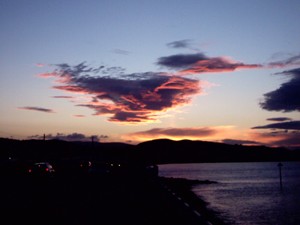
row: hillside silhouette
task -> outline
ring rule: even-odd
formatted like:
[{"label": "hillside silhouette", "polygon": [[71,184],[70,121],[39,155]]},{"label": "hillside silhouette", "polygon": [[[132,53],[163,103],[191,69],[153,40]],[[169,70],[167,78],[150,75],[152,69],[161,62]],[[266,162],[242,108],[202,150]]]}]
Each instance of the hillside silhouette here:
[{"label": "hillside silhouette", "polygon": [[284,148],[274,148],[263,146],[253,146],[233,145],[221,143],[201,141],[195,141],[187,140],[175,141],[167,139],[160,139],[143,142],[137,145],[121,143],[78,142],[70,142],[59,140],[19,140],[0,138],[0,144],[1,148],[0,155],[0,160],[14,159],[27,160],[46,160],[51,161],[67,159],[79,159],[97,161],[123,161],[135,163],[157,164],[176,163],[190,163],[213,162],[240,162],[263,161],[295,161],[300,160],[300,150],[291,150]]},{"label": "hillside silhouette", "polygon": [[187,163],[210,162],[233,162],[278,161],[292,161],[300,159],[300,151],[283,148],[274,148],[263,146],[253,146],[233,145],[215,142],[197,141],[186,140],[176,141],[165,139],[142,142],[137,147],[149,161],[163,164],[166,163]]}]

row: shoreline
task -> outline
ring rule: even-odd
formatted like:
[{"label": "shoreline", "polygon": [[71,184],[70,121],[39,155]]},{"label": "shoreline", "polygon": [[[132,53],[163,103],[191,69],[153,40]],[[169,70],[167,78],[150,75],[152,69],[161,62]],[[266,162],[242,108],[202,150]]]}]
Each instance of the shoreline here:
[{"label": "shoreline", "polygon": [[183,178],[173,178],[159,177],[159,182],[176,198],[184,204],[188,204],[190,208],[200,215],[208,224],[215,225],[231,225],[226,222],[219,217],[217,212],[207,207],[209,203],[206,202],[198,196],[191,190],[194,185],[209,184],[217,183],[217,182],[205,180],[206,181],[195,180],[191,180]]}]

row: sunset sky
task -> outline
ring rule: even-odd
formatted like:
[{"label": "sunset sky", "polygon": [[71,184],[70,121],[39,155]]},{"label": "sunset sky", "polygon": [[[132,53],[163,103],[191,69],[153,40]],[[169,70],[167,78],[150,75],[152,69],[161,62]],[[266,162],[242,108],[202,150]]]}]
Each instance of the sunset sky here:
[{"label": "sunset sky", "polygon": [[90,140],[92,135],[102,142],[123,142],[136,144],[143,141],[160,138],[202,140],[241,144],[300,147],[300,0],[239,0],[219,1],[187,0],[183,1],[171,0],[162,1],[124,0],[47,1],[43,0],[0,0],[0,105],[0,137],[20,139],[39,139],[45,134],[48,139],[57,138],[68,140]]}]

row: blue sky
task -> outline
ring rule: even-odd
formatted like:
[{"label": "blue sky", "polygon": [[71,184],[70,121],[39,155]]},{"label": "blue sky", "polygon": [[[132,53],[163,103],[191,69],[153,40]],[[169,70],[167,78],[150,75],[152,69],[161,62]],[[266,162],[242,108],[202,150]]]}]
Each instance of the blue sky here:
[{"label": "blue sky", "polygon": [[[299,99],[299,91],[293,89],[294,100],[285,100],[285,106],[274,108],[277,100],[273,92],[271,101],[263,107],[260,103],[266,101],[265,94],[276,90],[286,83],[298,84],[299,72],[295,69],[299,68],[300,27],[298,27],[300,2],[295,0],[285,1],[272,0],[256,1],[95,1],[11,1],[5,0],[0,2],[0,65],[1,105],[0,136],[24,139],[41,136],[45,133],[49,137],[75,137],[71,134],[80,134],[82,138],[96,135],[103,141],[121,141],[135,143],[154,138],[190,139],[220,141],[229,140],[236,143],[246,143],[276,145],[298,146],[299,142],[295,141],[299,135],[299,106],[295,99]],[[84,62],[87,69],[103,67],[100,73],[82,72],[80,76],[87,75],[97,88],[83,78],[81,80],[73,74],[68,77],[70,82],[62,81],[62,64],[68,64],[68,69],[74,72],[74,66]],[[67,90],[62,86],[72,85],[81,88],[81,92]],[[208,68],[208,63],[215,71],[208,72],[198,69],[203,67]],[[91,105],[91,98],[98,102],[97,109]],[[104,84],[103,76],[110,77],[109,84]],[[104,92],[110,97],[99,97],[99,93]],[[276,129],[276,123],[284,123],[285,129],[280,125]],[[41,75],[46,73],[53,74],[49,78]],[[263,127],[270,124],[275,124],[275,128]],[[121,89],[127,87],[126,97]],[[222,67],[216,71],[216,63]],[[154,80],[157,87],[153,90]],[[295,106],[287,109],[288,104]],[[136,88],[143,83],[143,88]],[[191,89],[191,84],[198,85]],[[144,82],[137,81],[144,78]],[[162,58],[168,61],[161,62]]]}]

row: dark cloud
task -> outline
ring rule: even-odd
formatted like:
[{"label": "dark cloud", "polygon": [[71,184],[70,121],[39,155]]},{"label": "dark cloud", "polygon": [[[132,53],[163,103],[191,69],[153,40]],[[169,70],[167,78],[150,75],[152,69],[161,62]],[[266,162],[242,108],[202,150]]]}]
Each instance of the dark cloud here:
[{"label": "dark cloud", "polygon": [[192,41],[188,39],[184,39],[186,40],[181,40],[168,43],[167,46],[173,48],[189,48],[191,44],[190,42]]},{"label": "dark cloud", "polygon": [[296,68],[288,71],[285,71],[279,74],[285,75],[292,78],[287,82],[282,84],[281,85],[278,89],[268,93],[264,94],[264,98],[263,102],[260,103],[260,106],[264,109],[271,111],[282,111],[286,112],[295,111],[300,111],[300,68]]},{"label": "dark cloud", "polygon": [[25,107],[18,107],[18,109],[27,110],[36,111],[48,113],[53,113],[55,112],[51,109],[38,107],[33,107],[27,106]]},{"label": "dark cloud", "polygon": [[[188,104],[193,96],[201,92],[198,80],[175,76],[168,76],[161,73],[151,73],[153,72],[141,73],[125,74],[118,67],[94,69],[85,65],[85,62],[75,66],[70,66],[67,64],[58,64],[54,72],[46,75],[46,77],[55,77],[60,85],[53,86],[55,89],[92,96],[92,100],[78,105],[91,108],[95,111],[95,115],[99,115],[108,114],[112,115],[109,120],[117,122],[144,122],[156,120],[157,114],[180,105]],[[113,75],[107,75],[110,71]],[[96,75],[100,73],[103,75]]]},{"label": "dark cloud", "polygon": [[158,60],[157,64],[163,66],[170,68],[177,69],[185,69],[191,66],[200,61],[207,60],[209,59],[203,54],[201,53],[196,53],[194,54],[180,54],[163,57],[160,57]]},{"label": "dark cloud", "polygon": [[[100,66],[96,68],[86,65],[86,62],[83,62],[79,64],[74,66],[70,66],[70,65],[65,63],[52,65],[57,67],[53,74],[59,75],[61,77],[72,77],[89,75],[91,73],[96,74],[100,72],[105,73],[105,69],[107,69],[103,66]],[[114,69],[117,67],[110,67],[112,68],[107,68],[110,69]]]},{"label": "dark cloud", "polygon": [[118,111],[108,120],[110,121],[117,122],[124,121],[132,123],[145,122],[155,121],[156,120],[155,115],[151,115],[146,112],[137,112],[139,113],[133,112],[128,112]]},{"label": "dark cloud", "polygon": [[222,142],[227,144],[236,145],[261,145],[262,143],[254,141],[249,140],[245,140],[229,139],[223,139]]},{"label": "dark cloud", "polygon": [[[92,137],[94,141],[100,141],[100,139],[107,138],[109,137],[106,135],[95,135],[87,136],[83,134],[74,132],[75,133],[68,134],[58,133],[54,135],[53,134],[49,134],[45,135],[45,137],[47,140],[51,140],[55,139],[56,140],[73,141],[92,141]],[[33,136],[28,137],[30,138],[39,139],[43,139],[44,137],[44,135],[35,135]]]},{"label": "dark cloud", "polygon": [[295,65],[300,65],[300,55],[295,55],[293,56],[292,56],[286,59],[279,61],[269,63],[269,66],[272,67],[283,67]]},{"label": "dark cloud", "polygon": [[300,121],[290,121],[288,122],[274,123],[261,126],[257,126],[252,128],[253,129],[277,129],[294,130],[300,130]]},{"label": "dark cloud", "polygon": [[163,57],[159,58],[157,64],[163,66],[167,67],[171,69],[179,69],[179,74],[183,75],[188,74],[210,73],[211,72],[226,72],[233,71],[239,69],[247,69],[260,68],[263,66],[259,64],[247,64],[230,59],[226,57],[208,57],[201,53],[197,53],[193,54],[180,54]]},{"label": "dark cloud", "polygon": [[[179,54],[162,57],[158,58],[157,64],[166,67],[170,69],[177,69],[180,75],[184,75],[204,73],[228,72],[237,70],[238,69],[244,69],[267,68],[275,68],[279,67],[282,68],[290,66],[300,65],[300,55],[295,55],[283,60],[269,63],[265,64],[249,64],[234,60],[229,57],[217,56],[219,57],[209,57],[202,53],[198,52],[193,54]],[[177,48],[182,47],[187,47],[188,42],[186,43],[187,40],[182,40],[169,43],[168,46]],[[285,73],[290,72],[289,70]]]},{"label": "dark cloud", "polygon": [[291,120],[291,118],[285,117],[277,117],[273,118],[269,118],[266,120],[271,121],[276,121],[280,122],[287,121]]}]

